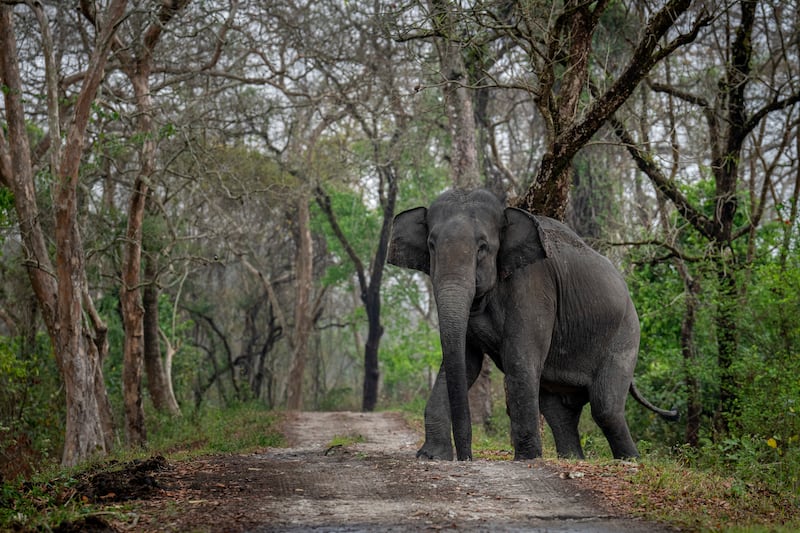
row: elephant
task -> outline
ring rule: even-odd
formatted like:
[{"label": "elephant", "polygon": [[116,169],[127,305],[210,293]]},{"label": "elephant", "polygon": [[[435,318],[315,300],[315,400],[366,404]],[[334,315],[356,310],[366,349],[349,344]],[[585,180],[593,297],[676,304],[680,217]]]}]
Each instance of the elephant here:
[{"label": "elephant", "polygon": [[467,391],[480,372],[484,353],[488,355],[503,374],[515,460],[541,458],[540,412],[551,429],[559,456],[584,458],[577,425],[584,405],[590,403],[592,417],[604,433],[615,458],[635,458],[639,455],[623,414],[628,392],[639,402],[668,420],[678,419],[678,412],[658,409],[641,395],[632,381],[640,342],[639,320],[624,279],[608,259],[591,248],[562,222],[503,205],[494,194],[484,189],[468,190],[455,189],[444,192],[428,208],[420,207],[401,212],[394,218],[387,262],[393,265],[417,270],[430,275],[437,309],[443,360],[425,408],[425,442],[417,454],[418,458],[453,460],[453,440],[458,460],[472,460],[472,432]]}]

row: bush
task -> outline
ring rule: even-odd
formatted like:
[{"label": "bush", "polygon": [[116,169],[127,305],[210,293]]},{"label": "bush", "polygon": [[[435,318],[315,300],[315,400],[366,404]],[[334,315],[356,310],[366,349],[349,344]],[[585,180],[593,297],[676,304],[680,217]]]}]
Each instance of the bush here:
[{"label": "bush", "polygon": [[54,359],[50,353],[48,339],[43,335],[35,339],[34,345],[22,338],[0,337],[0,479],[12,479],[20,475],[28,475],[43,462],[58,455],[63,438],[64,414],[64,401],[60,378]]}]

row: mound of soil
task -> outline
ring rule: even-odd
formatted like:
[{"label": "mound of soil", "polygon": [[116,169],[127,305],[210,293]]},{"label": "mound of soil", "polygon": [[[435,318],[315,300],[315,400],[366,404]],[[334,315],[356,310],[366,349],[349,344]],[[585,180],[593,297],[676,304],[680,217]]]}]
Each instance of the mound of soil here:
[{"label": "mound of soil", "polygon": [[137,460],[117,465],[113,463],[104,465],[101,471],[85,474],[76,488],[76,496],[86,501],[97,503],[106,503],[145,499],[161,494],[161,486],[156,477],[156,473],[168,470],[170,466],[165,458],[161,456],[155,456],[145,460]]},{"label": "mound of soil", "polygon": [[119,531],[101,517],[97,516],[90,516],[71,522],[63,522],[52,531],[55,533],[114,533]]}]

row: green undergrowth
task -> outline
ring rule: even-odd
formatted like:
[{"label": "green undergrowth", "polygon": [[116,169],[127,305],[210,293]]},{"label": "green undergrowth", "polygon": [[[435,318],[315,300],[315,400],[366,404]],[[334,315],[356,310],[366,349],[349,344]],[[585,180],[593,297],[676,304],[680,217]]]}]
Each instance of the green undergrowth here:
[{"label": "green undergrowth", "polygon": [[748,532],[770,531],[779,532],[800,531],[800,495],[777,491],[767,483],[747,482],[727,472],[711,469],[688,468],[678,456],[660,457],[656,454],[645,455],[623,478],[629,483],[635,513],[648,519],[665,522],[693,531],[725,531]]},{"label": "green undergrowth", "polygon": [[351,445],[365,442],[365,438],[361,435],[335,435],[328,445],[329,448],[340,447],[346,447]]},{"label": "green undergrowth", "polygon": [[256,404],[242,404],[224,409],[208,408],[199,413],[193,413],[183,417],[173,417],[162,415],[151,418],[148,431],[151,436],[148,448],[164,455],[170,455],[177,459],[187,456],[221,453],[242,453],[269,446],[284,446],[283,437],[276,428],[279,415]]},{"label": "green undergrowth", "polygon": [[90,476],[105,472],[113,472],[126,465],[136,464],[154,457],[164,457],[168,461],[183,461],[203,455],[238,453],[247,453],[269,446],[284,446],[284,438],[277,430],[280,414],[253,404],[243,404],[223,409],[207,408],[203,411],[178,417],[151,414],[148,418],[148,447],[135,449],[119,449],[104,457],[93,460],[74,468],[63,468],[54,463],[44,464],[40,470],[29,477],[3,481],[0,493],[0,531],[18,531],[51,530],[68,523],[75,530],[91,528],[92,520],[104,516],[103,505],[92,503],[80,490]]}]

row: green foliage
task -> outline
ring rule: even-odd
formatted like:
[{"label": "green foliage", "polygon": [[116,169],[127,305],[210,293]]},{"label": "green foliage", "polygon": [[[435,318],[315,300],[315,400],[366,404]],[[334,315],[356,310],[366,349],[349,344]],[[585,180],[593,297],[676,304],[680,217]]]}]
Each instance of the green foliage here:
[{"label": "green foliage", "polygon": [[[8,226],[13,218],[14,204],[14,196],[11,190],[4,187],[0,187],[0,228],[4,228]],[[2,244],[4,238],[2,233],[0,233],[0,244]]]},{"label": "green foliage", "polygon": [[[683,286],[673,266],[665,263],[636,265],[628,279],[628,285],[640,318],[641,332],[639,356],[634,376],[639,390],[654,404],[667,408],[676,407],[685,414],[686,399],[681,392],[685,376],[685,368],[680,349],[680,333],[684,307]],[[681,424],[667,424],[656,415],[631,399],[626,406],[626,416],[635,439],[662,443],[667,446],[681,442],[683,431]]]},{"label": "green foliage", "polygon": [[[173,306],[172,297],[168,294],[162,292],[159,296],[159,327],[163,333],[180,345],[180,349],[173,360],[172,377],[175,394],[180,405],[190,405],[193,399],[192,386],[204,369],[201,357],[196,348],[185,340],[191,332],[194,325],[193,321],[185,315],[177,315],[178,320],[173,324]],[[104,376],[109,397],[116,420],[121,420],[124,415],[122,401],[122,383],[124,336],[124,328],[121,315],[118,288],[107,292],[95,303],[98,311],[106,323],[109,352],[103,366]],[[143,392],[146,398],[148,390],[143,385]]]},{"label": "green foliage", "polygon": [[[726,264],[737,285],[735,299],[719,290],[718,265],[697,234],[690,232],[681,233],[682,247],[691,255],[705,258],[686,264],[700,288],[692,340],[696,358],[691,364],[683,359],[680,349],[680,330],[686,303],[686,291],[676,269],[669,263],[649,264],[645,251],[634,252],[629,259],[637,263],[628,280],[642,323],[642,340],[636,378],[641,390],[657,404],[670,405],[669,394],[676,395],[678,410],[686,412],[687,376],[698,381],[703,410],[700,445],[697,449],[678,447],[680,457],[690,465],[733,475],[737,483],[763,487],[780,494],[800,494],[800,408],[797,404],[800,393],[800,329],[796,317],[800,304],[800,266],[793,250],[796,237],[794,229],[780,221],[766,224],[755,234],[753,261],[747,264],[747,244],[745,240],[735,243]],[[739,347],[729,372],[737,386],[735,408],[727,416],[729,429],[726,433],[712,422],[718,413],[720,375],[715,312],[731,303]],[[682,443],[684,424],[666,424],[629,401],[628,416],[633,434],[652,443],[656,450],[664,450]],[[710,184],[687,191],[699,202],[713,194]]]},{"label": "green foliage", "polygon": [[77,480],[68,471],[39,474],[30,482],[24,484],[4,482],[0,494],[0,530],[52,530],[53,525],[57,525],[64,521],[89,514],[91,510],[81,501],[64,497],[72,492]]},{"label": "green foliage", "polygon": [[393,325],[391,329],[386,331],[382,339],[380,359],[383,384],[383,394],[390,405],[407,403],[417,396],[426,398],[441,364],[441,347],[438,328],[425,318],[422,311],[428,308],[430,295],[420,283],[420,275],[406,270],[393,269],[395,277],[390,282],[385,284],[383,294],[385,320]]},{"label": "green foliage", "polygon": [[431,327],[427,322],[420,322],[409,334],[410,321],[406,321],[405,327],[399,327],[400,333],[384,340],[384,348],[381,353],[381,368],[383,375],[383,393],[391,403],[398,402],[406,402],[419,395],[426,396],[438,370],[441,360],[441,349],[438,330]]},{"label": "green foliage", "polygon": [[335,435],[328,445],[329,448],[338,447],[346,447],[351,445],[365,442],[365,438],[359,434],[353,435]]},{"label": "green foliage", "polygon": [[749,319],[742,322],[743,344],[751,346],[768,360],[778,360],[796,350],[800,343],[800,324],[797,320],[797,310],[800,305],[800,266],[796,264],[783,264],[765,261],[754,268],[748,293],[748,313]]},{"label": "green foliage", "polygon": [[56,455],[63,439],[64,409],[60,377],[46,337],[41,334],[32,344],[21,337],[0,337],[0,479],[12,479],[18,475],[27,475],[39,467],[41,463],[57,459]]},{"label": "green foliage", "polygon": [[199,411],[192,411],[188,416],[174,417],[163,414],[153,414],[147,418],[149,439],[150,453],[170,454],[170,450],[177,450],[180,455],[188,454],[192,455],[222,453],[243,453],[267,446],[279,446],[283,444],[282,436],[276,430],[277,415],[257,403],[241,403],[222,408],[208,407]]},{"label": "green foliage", "polygon": [[321,411],[350,410],[357,410],[360,408],[361,396],[361,391],[356,391],[350,387],[335,387],[325,391],[324,395],[317,401],[317,409]]},{"label": "green foliage", "polygon": [[628,470],[624,476],[635,489],[628,498],[635,498],[635,511],[646,519],[666,522],[690,531],[795,531],[798,519],[795,504],[783,495],[743,481],[734,476],[728,471],[717,471],[700,468],[687,469],[686,464],[669,457],[654,454],[644,458],[635,468]]},{"label": "green foliage", "polygon": [[[158,302],[159,316],[159,329],[176,345],[177,351],[173,360],[172,376],[173,388],[179,405],[190,405],[194,399],[192,387],[198,378],[198,374],[203,367],[202,362],[202,356],[197,348],[188,341],[195,326],[194,321],[185,314],[176,314],[173,322],[174,304],[173,297],[166,293],[160,293]],[[162,341],[162,350],[165,348]]]},{"label": "green foliage", "polygon": [[765,483],[772,489],[787,490],[795,494],[800,494],[800,377],[800,357],[796,354],[784,357],[775,357],[770,362],[758,356],[745,356],[738,362],[736,370],[742,384],[735,423],[738,432],[714,444],[725,467],[732,468],[740,479],[753,483]]},{"label": "green foliage", "polygon": [[425,158],[431,158],[426,149],[408,156],[414,159],[414,165],[408,176],[399,183],[397,212],[420,206],[428,206],[442,192],[450,186],[448,171],[446,167],[438,165],[433,161]]},{"label": "green foliage", "polygon": [[[370,209],[365,203],[362,197],[346,188],[333,188],[327,192],[331,200],[331,206],[339,226],[353,249],[362,262],[369,265],[369,258],[373,256],[381,227],[382,217],[380,209]],[[353,263],[339,240],[334,233],[325,215],[316,203],[312,205],[312,232],[326,236],[325,240],[329,250],[337,260],[327,268],[321,282],[325,287],[353,281],[355,271]]]}]

